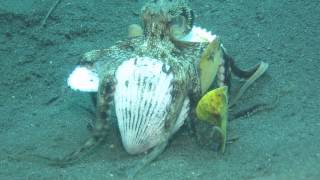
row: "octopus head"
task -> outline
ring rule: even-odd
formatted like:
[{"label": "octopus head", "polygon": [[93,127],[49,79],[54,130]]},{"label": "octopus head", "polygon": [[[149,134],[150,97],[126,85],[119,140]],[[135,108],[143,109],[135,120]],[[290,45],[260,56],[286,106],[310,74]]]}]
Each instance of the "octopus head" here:
[{"label": "octopus head", "polygon": [[193,24],[194,16],[193,12],[184,0],[170,1],[172,0],[152,0],[143,7],[141,13],[141,18],[143,22],[145,36],[149,37],[153,37],[162,39],[167,38],[179,36],[183,36],[190,32],[192,28]]}]

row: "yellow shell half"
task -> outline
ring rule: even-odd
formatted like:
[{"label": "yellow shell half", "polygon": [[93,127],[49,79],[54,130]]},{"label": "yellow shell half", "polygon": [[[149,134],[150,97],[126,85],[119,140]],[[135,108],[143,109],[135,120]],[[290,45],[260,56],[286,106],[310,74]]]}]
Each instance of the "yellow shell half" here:
[{"label": "yellow shell half", "polygon": [[214,130],[219,132],[221,138],[219,143],[221,143],[221,150],[223,153],[225,149],[227,130],[228,108],[228,90],[227,86],[224,86],[210,91],[203,96],[198,103],[196,109],[196,113],[197,117],[200,121],[204,121],[212,125],[214,125]]},{"label": "yellow shell half", "polygon": [[222,55],[221,44],[219,38],[215,38],[212,42],[210,42],[206,49],[204,51],[201,57],[199,65],[200,77],[201,91],[203,95],[209,88],[213,82],[215,78],[220,64],[221,64],[222,60]]}]

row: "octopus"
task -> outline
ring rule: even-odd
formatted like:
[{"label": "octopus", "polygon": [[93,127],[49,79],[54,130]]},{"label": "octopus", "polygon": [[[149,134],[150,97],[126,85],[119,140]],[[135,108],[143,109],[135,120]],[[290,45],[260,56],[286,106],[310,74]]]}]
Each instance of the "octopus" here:
[{"label": "octopus", "polygon": [[[92,136],[87,139],[83,146],[58,161],[59,164],[65,164],[77,160],[83,153],[88,151],[106,139],[111,128],[110,122],[112,117],[112,113],[116,114],[117,124],[123,147],[130,154],[146,154],[142,160],[129,172],[129,176],[133,176],[137,173],[146,165],[157,158],[166,148],[171,137],[180,129],[183,124],[188,123],[201,144],[217,144],[220,151],[225,152],[228,107],[232,107],[250,85],[266,71],[268,65],[263,62],[249,70],[243,70],[236,66],[234,59],[227,53],[221,42],[219,37],[206,30],[194,25],[195,18],[193,11],[184,0],[151,0],[144,5],[141,11],[141,17],[142,25],[132,25],[129,29],[129,37],[106,49],[93,50],[85,53],[76,68],[69,76],[68,83],[71,89],[93,93],[96,100],[96,118],[92,130]],[[232,76],[247,80],[233,99],[229,98]]]}]

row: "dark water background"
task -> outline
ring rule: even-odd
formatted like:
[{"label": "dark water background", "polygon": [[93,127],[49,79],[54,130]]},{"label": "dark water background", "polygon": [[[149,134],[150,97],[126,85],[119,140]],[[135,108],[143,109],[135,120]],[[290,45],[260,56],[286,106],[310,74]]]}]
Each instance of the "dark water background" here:
[{"label": "dark water background", "polygon": [[[197,18],[195,23],[220,36],[229,53],[233,55],[241,67],[249,67],[261,61],[269,63],[269,70],[246,94],[241,100],[239,108],[262,102],[271,102],[275,97],[280,96],[279,104],[271,110],[235,120],[230,123],[229,130],[230,137],[239,137],[238,141],[228,145],[226,153],[221,155],[198,146],[184,128],[177,134],[160,158],[144,169],[137,179],[288,179],[320,179],[320,113],[319,109],[320,65],[319,61],[320,39],[320,1],[316,0],[209,0],[190,1]],[[89,135],[86,125],[93,117],[84,109],[92,107],[89,96],[78,92],[74,92],[67,88],[66,79],[83,53],[95,49],[106,48],[126,37],[128,24],[139,23],[138,11],[144,2],[131,0],[62,0],[49,19],[46,26],[40,30],[39,26],[54,0],[0,0],[0,144],[0,179],[123,179],[125,170],[139,160],[141,156],[128,156],[115,137],[108,139],[105,143],[74,165],[63,168],[53,167],[29,157],[31,153],[52,157],[61,157],[78,147]]]}]

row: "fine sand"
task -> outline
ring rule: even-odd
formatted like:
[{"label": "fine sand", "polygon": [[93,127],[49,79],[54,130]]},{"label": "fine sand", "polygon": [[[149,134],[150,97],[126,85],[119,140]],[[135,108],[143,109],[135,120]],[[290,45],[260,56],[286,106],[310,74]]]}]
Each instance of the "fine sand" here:
[{"label": "fine sand", "polygon": [[[230,122],[228,128],[229,138],[238,137],[237,141],[227,145],[226,153],[222,155],[198,145],[185,126],[181,129],[158,159],[146,167],[137,175],[137,179],[204,179],[213,180],[248,179],[315,180],[320,179],[320,114],[319,109],[320,65],[319,61],[320,39],[320,1],[316,0],[247,0],[199,0],[190,2],[196,14],[196,24],[210,30],[220,36],[228,51],[242,68],[248,68],[262,61],[269,63],[269,68],[266,74],[251,87],[233,110],[237,111],[259,103],[268,103],[273,107],[250,116],[236,119]],[[40,28],[41,21],[56,0],[1,0],[0,5],[0,122],[0,179],[12,180],[19,179],[73,179],[85,180],[94,179],[125,179],[126,171],[144,156],[130,156],[122,148],[116,131],[104,143],[72,165],[61,168],[49,165],[45,160],[38,158],[34,155],[56,158],[60,158],[78,148],[89,136],[87,125],[94,117],[90,113],[93,107],[89,94],[73,91],[67,87],[66,79],[84,53],[94,49],[106,48],[127,37],[127,27],[133,23],[139,23],[139,11],[144,2],[132,0],[62,0],[48,19],[45,27]],[[279,103],[272,105],[275,97],[279,97]]]}]

